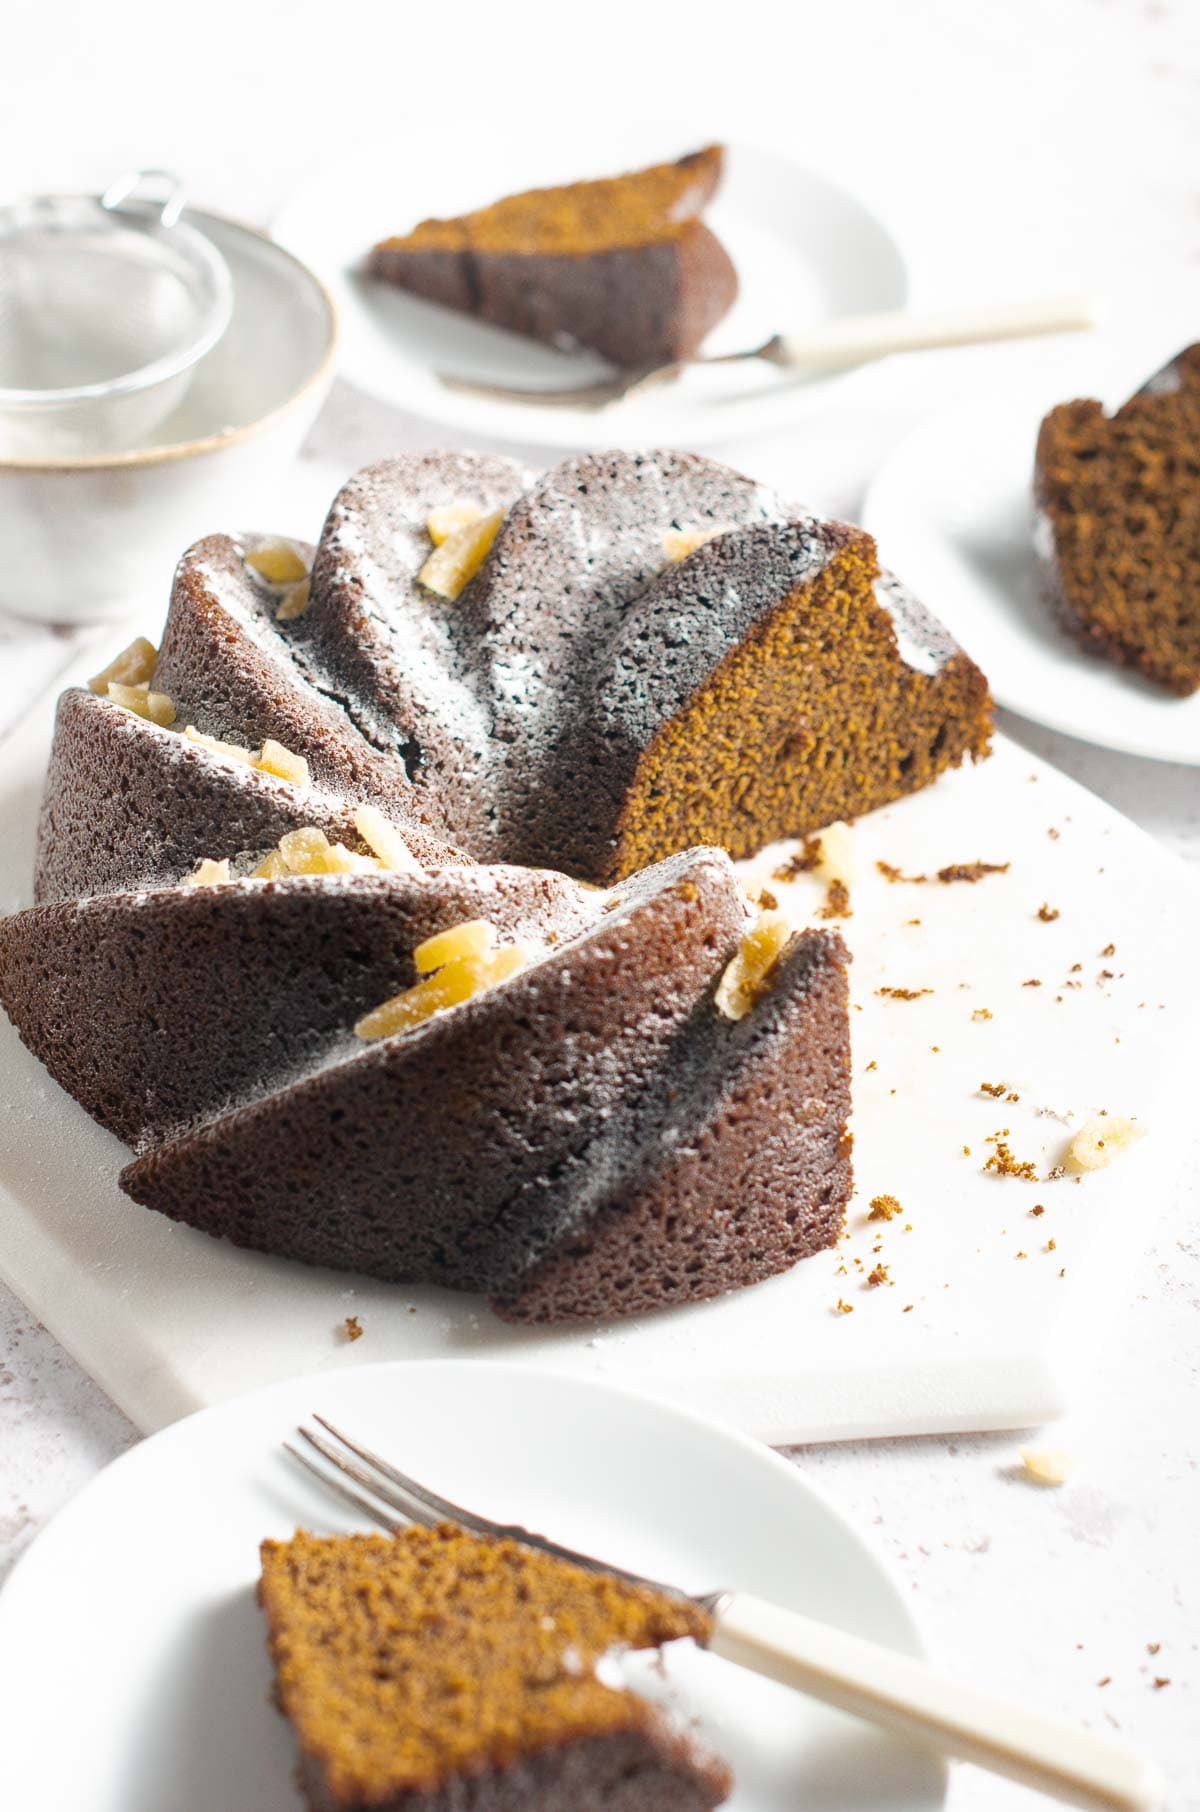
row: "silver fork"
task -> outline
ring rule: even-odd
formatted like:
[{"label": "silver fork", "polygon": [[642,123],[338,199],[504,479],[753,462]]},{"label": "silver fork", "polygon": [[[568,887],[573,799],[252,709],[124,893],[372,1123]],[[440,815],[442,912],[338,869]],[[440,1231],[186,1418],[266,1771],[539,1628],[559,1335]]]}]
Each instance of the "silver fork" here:
[{"label": "silver fork", "polygon": [[584,385],[560,389],[509,387],[438,371],[438,381],[451,390],[498,400],[548,407],[567,407],[598,411],[624,399],[677,379],[686,369],[759,360],[815,377],[897,353],[1079,330],[1093,326],[1096,312],[1088,298],[1073,296],[1026,303],[962,307],[917,316],[904,311],[836,318],[792,335],[776,334],[758,346],[741,351],[622,370]]},{"label": "silver fork", "polygon": [[[1001,1698],[918,1660],[739,1591],[720,1589],[693,1598],[712,1617],[711,1652],[889,1730],[1075,1805],[1117,1812],[1143,1812],[1159,1803],[1164,1788],[1156,1770],[1127,1748]],[[518,1525],[501,1525],[443,1497],[314,1413],[318,1430],[300,1426],[301,1447],[284,1441],[286,1451],[325,1485],[391,1534],[405,1521],[428,1527],[447,1520],[482,1538],[509,1538],[573,1564],[678,1597],[690,1594],[566,1547]]]}]

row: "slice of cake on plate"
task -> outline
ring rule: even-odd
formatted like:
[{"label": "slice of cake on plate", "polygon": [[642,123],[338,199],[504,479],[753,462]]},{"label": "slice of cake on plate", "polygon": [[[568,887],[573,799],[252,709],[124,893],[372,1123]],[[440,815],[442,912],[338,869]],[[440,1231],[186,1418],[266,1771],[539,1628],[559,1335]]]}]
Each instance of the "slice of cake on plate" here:
[{"label": "slice of cake on plate", "polygon": [[1170,693],[1185,697],[1200,689],[1200,342],[1182,351],[1109,417],[1097,400],[1079,400],[1058,405],[1043,421],[1037,443],[1035,474],[1035,541],[1047,597],[1065,629],[1089,651],[1136,670]]},{"label": "slice of cake on plate", "polygon": [[590,347],[619,367],[657,366],[690,356],[731,306],[737,293],[737,275],[725,249],[699,217],[721,181],[723,147],[712,145],[674,161],[616,177],[523,192],[456,218],[423,220],[411,233],[383,240],[370,254],[370,272],[412,293],[537,340]]},{"label": "slice of cake on plate", "polygon": [[301,1783],[313,1812],[505,1812],[705,1812],[725,1799],[731,1784],[727,1768],[649,1702],[602,1677],[614,1652],[656,1648],[679,1639],[707,1640],[710,1619],[698,1605],[574,1566],[511,1541],[483,1542],[447,1525],[430,1530],[411,1528],[396,1536],[352,1535],[323,1539],[299,1533],[291,1541],[262,1543],[259,1593],[275,1668],[277,1700],[299,1746]]}]

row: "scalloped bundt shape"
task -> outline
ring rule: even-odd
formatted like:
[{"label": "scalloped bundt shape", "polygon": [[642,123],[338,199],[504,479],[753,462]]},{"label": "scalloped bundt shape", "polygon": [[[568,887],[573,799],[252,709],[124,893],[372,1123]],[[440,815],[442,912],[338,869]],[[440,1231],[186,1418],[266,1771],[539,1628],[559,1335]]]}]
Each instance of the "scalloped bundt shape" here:
[{"label": "scalloped bundt shape", "polygon": [[751,922],[729,858],[873,808],[988,750],[989,706],[983,675],[888,574],[863,531],[790,511],[761,486],[709,460],[667,452],[582,454],[536,480],[509,460],[464,454],[411,455],[360,472],[336,498],[318,546],[211,535],[180,562],[160,651],[139,641],[108,675],[61,698],[39,832],[34,908],[0,924],[0,996],[28,1046],[91,1114],[135,1149],[121,1184],[137,1202],[241,1245],[317,1264],[484,1293],[503,1317],[526,1322],[650,1312],[765,1279],[837,1239],[850,1189],[847,951],[831,929],[792,934],[739,1019],[727,1017],[719,985]]}]

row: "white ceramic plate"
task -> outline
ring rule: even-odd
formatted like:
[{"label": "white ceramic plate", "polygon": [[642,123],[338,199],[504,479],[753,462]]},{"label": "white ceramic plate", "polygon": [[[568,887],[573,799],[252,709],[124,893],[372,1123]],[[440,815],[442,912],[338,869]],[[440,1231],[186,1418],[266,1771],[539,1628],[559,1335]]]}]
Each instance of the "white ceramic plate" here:
[{"label": "white ceramic plate", "polygon": [[[790,1464],[752,1442],[623,1390],[523,1369],[475,1362],[376,1365],[336,1379],[293,1380],[183,1421],[117,1460],[61,1513],[18,1566],[0,1599],[0,1690],[5,1736],[0,1748],[0,1805],[133,1812],[298,1812],[290,1736],[271,1704],[262,1624],[253,1596],[259,1540],[304,1526],[327,1532],[355,1527],[354,1519],[278,1452],[280,1439],[313,1407],[357,1430],[449,1495],[500,1518],[544,1529],[586,1550],[695,1590],[738,1585],[913,1654],[922,1652],[909,1612],[881,1564]],[[946,1771],[938,1760],[681,1644],[666,1661],[669,1695],[735,1769],[735,1812],[931,1810],[943,1804]],[[653,1691],[654,1675],[639,1665],[637,1679]]]},{"label": "white ceramic plate", "polygon": [[1036,435],[1043,411],[1034,406],[982,408],[977,404],[930,419],[895,451],[868,490],[862,519],[886,551],[886,560],[929,605],[988,674],[994,696],[1003,705],[1047,727],[1120,752],[1200,766],[1200,695],[1178,700],[1130,672],[1082,651],[1058,626],[1040,595],[1031,537],[1031,482]]},{"label": "white ceramic plate", "polygon": [[[275,226],[276,236],[325,277],[338,301],[345,329],[342,374],[363,389],[404,409],[477,434],[548,446],[659,442],[683,446],[716,443],[777,422],[828,393],[832,379],[810,384],[759,363],[701,373],[598,414],[477,399],[449,390],[436,380],[439,369],[506,385],[568,387],[602,376],[607,368],[595,354],[566,354],[453,313],[356,273],[371,244],[430,215],[453,215],[526,188],[609,174],[674,157],[707,141],[705,130],[624,122],[596,141],[573,138],[568,151],[538,133],[489,132],[486,165],[472,135],[450,135],[438,143],[435,157],[398,137],[323,167]],[[889,232],[861,201],[779,153],[739,143],[729,145],[725,180],[705,217],[732,255],[742,287],[734,309],[709,338],[708,351],[738,350],[827,317],[903,307],[908,292],[905,266]]]}]

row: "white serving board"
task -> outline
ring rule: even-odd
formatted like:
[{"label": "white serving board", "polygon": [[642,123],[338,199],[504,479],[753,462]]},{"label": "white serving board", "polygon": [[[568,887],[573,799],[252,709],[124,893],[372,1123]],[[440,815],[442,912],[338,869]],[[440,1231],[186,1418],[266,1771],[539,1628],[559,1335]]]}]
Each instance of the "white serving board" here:
[{"label": "white serving board", "polygon": [[[1200,986],[1195,940],[1200,894],[1188,870],[1125,820],[1048,766],[1001,739],[992,760],[859,822],[851,921],[857,1194],[842,1245],[749,1292],[635,1321],[543,1331],[507,1328],[479,1300],[317,1271],[239,1251],[135,1206],[116,1187],[124,1150],[50,1081],[5,1020],[0,1027],[0,1274],[143,1430],[280,1377],[390,1358],[488,1357],[604,1376],[708,1413],[775,1443],[1029,1425],[1062,1414],[1122,1301],[1130,1261],[1189,1149],[1195,1110],[1187,1105]],[[5,743],[0,772],[0,906],[27,900],[35,821],[54,708],[49,694]],[[1006,1126],[1014,1155],[1050,1169],[1074,1126],[1096,1109],[1140,1116],[1148,1135],[1104,1173],[1037,1184],[982,1173],[987,1136]],[[1012,865],[973,884],[888,884],[874,868],[880,858],[912,874],[979,860]],[[893,1194],[905,1212],[885,1225],[865,1220],[871,1197]],[[807,914],[820,900],[808,876],[787,897]],[[979,1094],[980,1082],[1004,1083],[1020,1101],[994,1101]],[[878,987],[933,990],[910,1002],[877,995]],[[865,1275],[881,1259],[894,1282],[870,1288]],[[355,1314],[364,1336],[349,1344],[340,1329]],[[94,648],[77,663],[80,676],[96,663]],[[1050,923],[1036,917],[1043,902],[1060,914]]]}]

